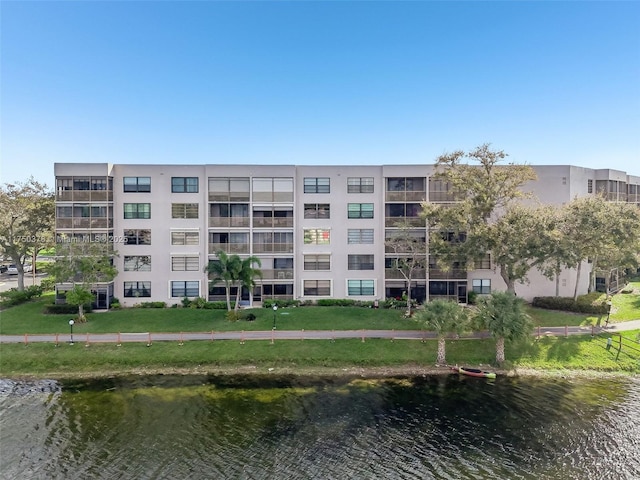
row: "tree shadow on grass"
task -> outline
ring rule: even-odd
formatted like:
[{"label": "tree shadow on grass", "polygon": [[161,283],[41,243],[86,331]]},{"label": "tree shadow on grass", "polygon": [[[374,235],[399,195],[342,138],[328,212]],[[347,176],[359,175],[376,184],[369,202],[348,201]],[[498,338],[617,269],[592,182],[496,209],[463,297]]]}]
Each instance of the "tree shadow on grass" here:
[{"label": "tree shadow on grass", "polygon": [[579,343],[574,341],[565,341],[566,339],[551,337],[546,337],[540,341],[549,346],[546,355],[547,361],[563,362],[567,363],[580,353]]}]

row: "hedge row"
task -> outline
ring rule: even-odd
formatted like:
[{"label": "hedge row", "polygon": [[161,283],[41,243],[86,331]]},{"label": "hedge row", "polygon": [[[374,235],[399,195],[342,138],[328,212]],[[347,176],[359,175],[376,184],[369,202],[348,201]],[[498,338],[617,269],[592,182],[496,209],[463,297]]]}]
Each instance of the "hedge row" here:
[{"label": "hedge row", "polygon": [[[78,314],[79,307],[77,305],[65,304],[52,304],[48,305],[45,305],[44,312],[46,314]],[[91,305],[84,305],[84,313],[91,313],[92,309]]]},{"label": "hedge row", "polygon": [[580,296],[575,300],[571,297],[535,297],[532,302],[532,306],[539,308],[557,310],[568,311],[572,312],[602,315],[607,313],[608,309],[606,294],[598,292],[594,292]]}]

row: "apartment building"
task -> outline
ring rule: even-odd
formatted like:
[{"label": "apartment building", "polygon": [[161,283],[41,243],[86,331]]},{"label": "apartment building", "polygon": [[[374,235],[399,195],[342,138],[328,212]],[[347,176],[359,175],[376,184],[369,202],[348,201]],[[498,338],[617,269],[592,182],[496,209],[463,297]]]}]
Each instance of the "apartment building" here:
[{"label": "apartment building", "polygon": [[[210,300],[224,300],[223,285],[211,285],[204,268],[217,251],[260,258],[263,276],[252,291],[242,291],[242,305],[259,306],[266,299],[318,300],[324,298],[345,298],[369,300],[399,297],[411,287],[412,297],[422,301],[441,296],[465,302],[469,291],[489,293],[506,287],[489,259],[472,272],[460,267],[441,272],[433,261],[408,285],[393,265],[394,255],[384,243],[393,234],[400,219],[410,223],[414,236],[427,240],[426,227],[419,217],[421,201],[440,202],[448,200],[446,188],[433,177],[434,165],[330,166],[260,165],[133,165],[94,163],[56,163],[55,167],[56,185],[56,233],[59,239],[108,241],[113,246],[118,275],[112,282],[94,285],[97,308],[106,308],[115,296],[124,307],[151,300],[177,304],[185,297],[204,297]],[[562,204],[576,197],[605,191],[610,200],[640,203],[640,178],[620,171],[569,166],[535,166],[539,179],[524,187],[548,204]],[[517,294],[527,299],[556,293],[556,284],[532,270],[528,285],[517,285]],[[559,280],[560,295],[573,295],[576,272],[565,271]],[[587,292],[588,274],[582,274],[578,291]],[[60,293],[71,285],[59,285]]]}]

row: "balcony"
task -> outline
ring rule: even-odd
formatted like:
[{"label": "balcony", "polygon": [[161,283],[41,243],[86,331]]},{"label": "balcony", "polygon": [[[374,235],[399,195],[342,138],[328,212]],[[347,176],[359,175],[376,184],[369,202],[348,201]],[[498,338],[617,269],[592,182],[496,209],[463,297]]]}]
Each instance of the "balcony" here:
[{"label": "balcony", "polygon": [[426,227],[426,220],[419,217],[385,217],[385,227],[396,227],[400,224],[405,224],[412,227]]},{"label": "balcony", "polygon": [[214,255],[221,250],[229,254],[249,254],[249,244],[225,243],[209,243],[208,252],[210,255]]},{"label": "balcony", "polygon": [[385,201],[392,202],[420,202],[425,201],[426,197],[426,192],[422,191],[387,191],[385,197]]},{"label": "balcony", "polygon": [[[390,280],[406,280],[402,273],[397,269],[389,268],[385,268],[385,279]],[[414,271],[412,275],[412,280],[426,279],[426,269],[419,269]]]},{"label": "balcony", "polygon": [[467,279],[467,270],[463,269],[452,269],[448,271],[438,270],[440,269],[430,268],[429,271],[429,279],[434,280],[462,280]]},{"label": "balcony", "polygon": [[293,216],[289,217],[253,217],[253,224],[254,228],[293,228]]},{"label": "balcony", "polygon": [[262,269],[261,271],[263,276],[262,277],[263,280],[292,280],[294,277],[294,273],[293,269]]},{"label": "balcony", "polygon": [[253,254],[270,253],[293,253],[294,249],[293,243],[279,243],[255,244],[254,242],[253,249]]},{"label": "balcony", "polygon": [[209,227],[218,228],[216,227],[227,228],[238,227],[242,227],[246,228],[250,226],[250,217],[209,217]]}]

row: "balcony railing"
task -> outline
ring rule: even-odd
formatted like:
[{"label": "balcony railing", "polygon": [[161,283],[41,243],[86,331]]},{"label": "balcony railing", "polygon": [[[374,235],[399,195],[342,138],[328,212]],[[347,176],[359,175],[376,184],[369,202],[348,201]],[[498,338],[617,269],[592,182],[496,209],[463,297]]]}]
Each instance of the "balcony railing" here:
[{"label": "balcony railing", "polygon": [[212,255],[221,250],[226,253],[237,254],[249,254],[249,244],[227,243],[209,243],[208,253]]},{"label": "balcony railing", "polygon": [[426,200],[426,192],[422,191],[387,191],[385,197],[385,201],[408,202],[420,202]]},{"label": "balcony railing", "polygon": [[294,247],[293,243],[273,243],[269,244],[253,244],[253,254],[268,253],[293,253]]},{"label": "balcony railing", "polygon": [[269,217],[265,218],[257,217],[253,217],[253,224],[254,228],[293,228],[293,224],[294,222],[293,217]]},{"label": "balcony railing", "polygon": [[242,227],[246,228],[250,226],[250,217],[209,217],[209,227],[220,227],[224,228],[237,227]]},{"label": "balcony railing", "polygon": [[294,273],[293,269],[262,269],[261,271],[263,276],[262,277],[263,280],[290,280],[294,278]]},{"label": "balcony railing", "polygon": [[467,279],[467,270],[463,269],[452,269],[448,271],[444,271],[436,269],[429,269],[429,279],[438,280],[450,280]]},{"label": "balcony railing", "polygon": [[395,227],[399,224],[406,224],[412,227],[426,227],[426,220],[419,217],[385,217],[385,227]]},{"label": "balcony railing", "polygon": [[[399,270],[391,268],[387,268],[385,271],[385,279],[393,280],[396,279],[405,280],[405,278]],[[412,280],[422,279],[426,279],[426,269],[420,269],[413,272],[412,276]]]}]

